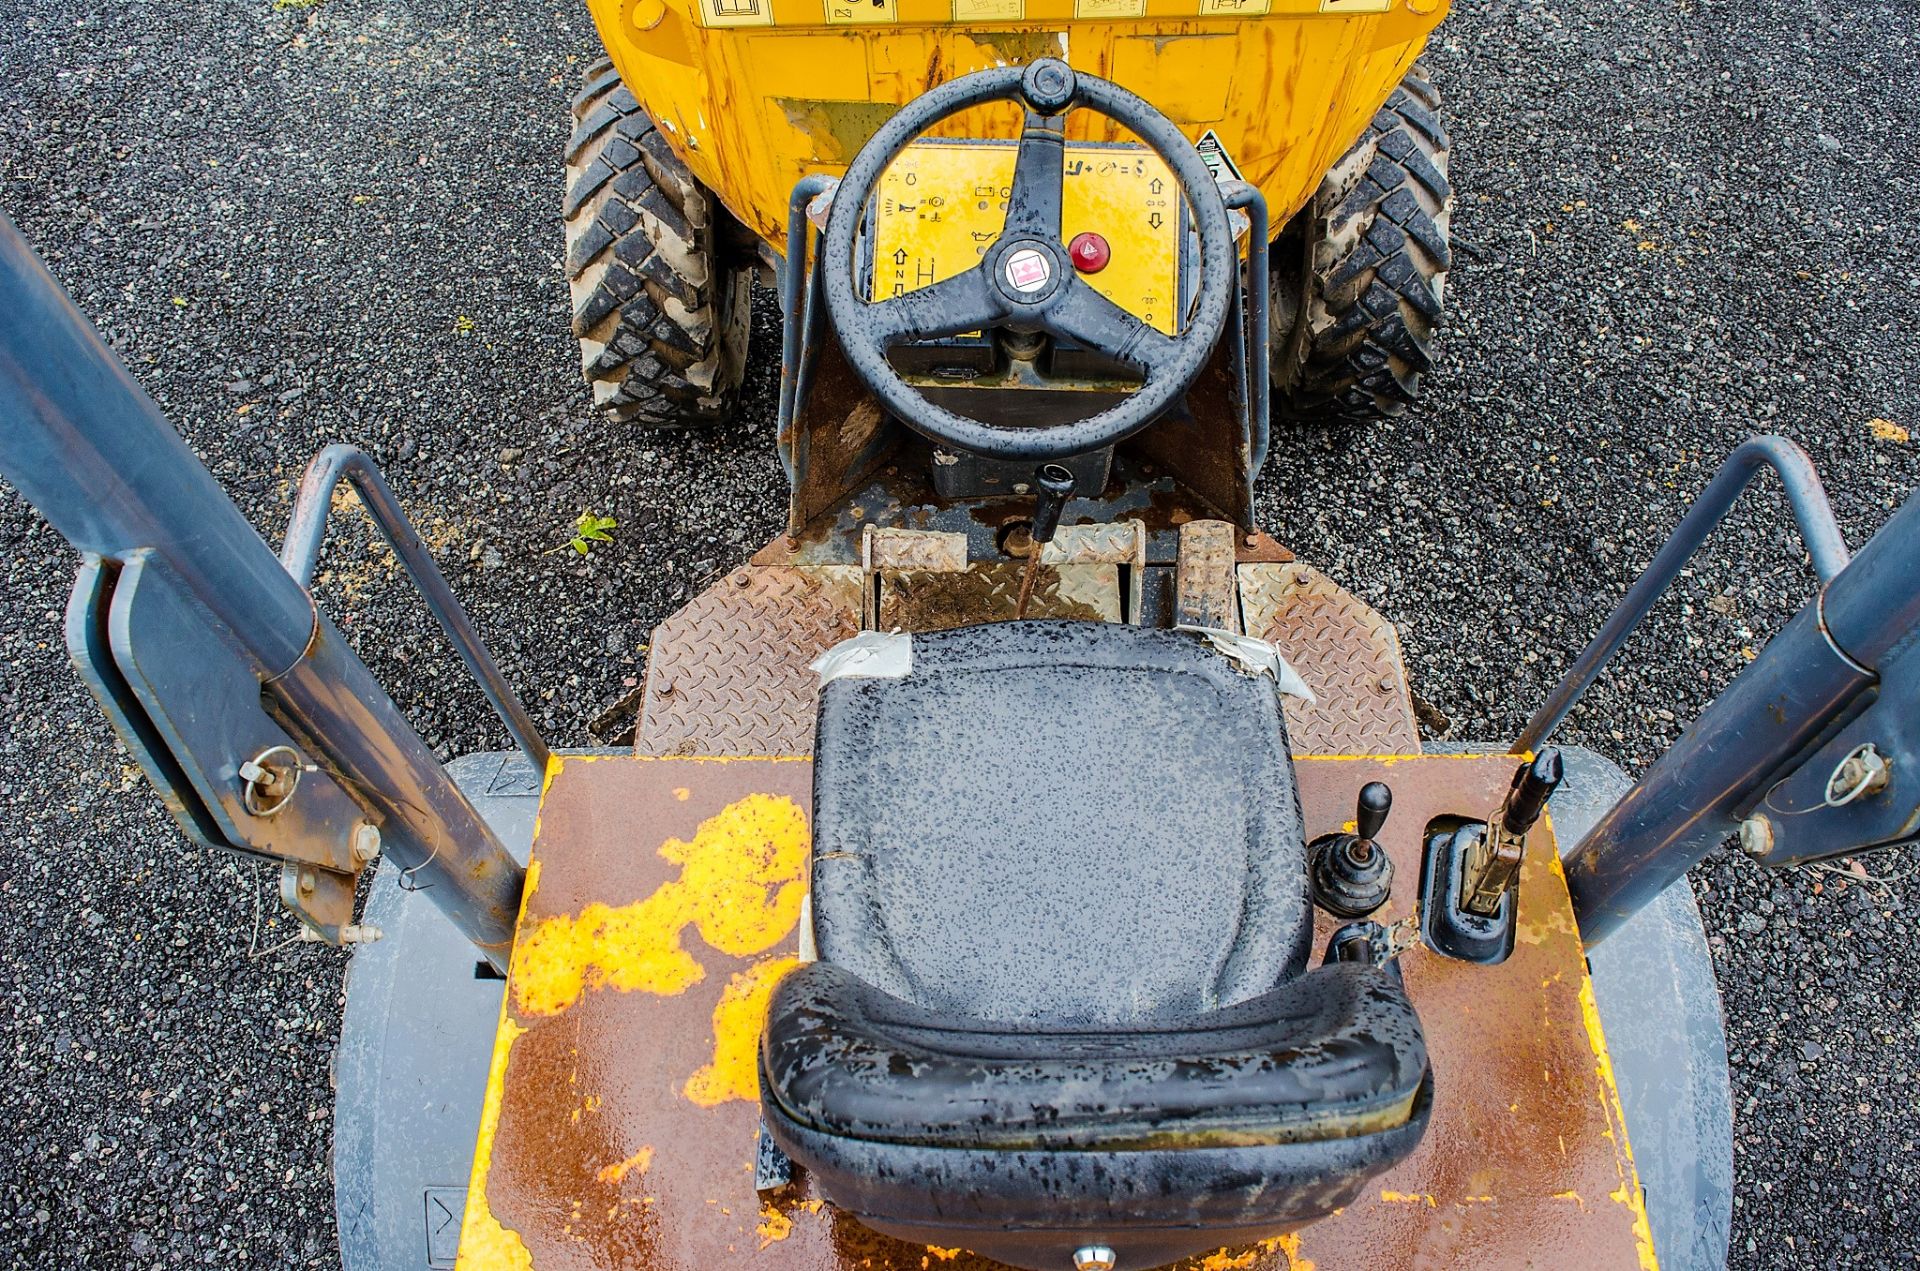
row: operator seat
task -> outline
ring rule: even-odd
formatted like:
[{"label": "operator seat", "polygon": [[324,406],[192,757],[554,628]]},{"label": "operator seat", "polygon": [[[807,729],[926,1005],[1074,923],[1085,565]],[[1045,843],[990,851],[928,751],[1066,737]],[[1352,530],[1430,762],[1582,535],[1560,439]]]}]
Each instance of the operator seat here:
[{"label": "operator seat", "polygon": [[1107,1245],[1129,1270],[1282,1233],[1349,1203],[1368,1179],[1413,1149],[1426,1125],[1432,1084],[1420,1025],[1395,969],[1354,961],[1306,969],[1313,929],[1302,822],[1276,681],[1217,650],[1204,634],[1105,623],[1029,621],[912,635],[907,673],[828,678],[822,689],[815,757],[813,919],[818,958],[786,977],[772,998],[760,1056],[765,1118],[773,1138],[833,1203],[875,1229],[918,1243],[963,1248],[1032,1271],[1071,1271],[1076,1250]]}]

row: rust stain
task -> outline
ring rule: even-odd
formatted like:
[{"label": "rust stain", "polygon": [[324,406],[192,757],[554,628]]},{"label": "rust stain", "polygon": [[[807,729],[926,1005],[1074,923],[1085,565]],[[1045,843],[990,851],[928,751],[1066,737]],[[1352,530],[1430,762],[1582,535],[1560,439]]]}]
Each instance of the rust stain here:
[{"label": "rust stain", "polygon": [[[1016,561],[979,562],[964,572],[882,569],[879,626],[886,630],[931,631],[1014,618],[1024,565]],[[1114,565],[1040,566],[1028,617],[1117,622],[1120,616],[1118,572]]]},{"label": "rust stain", "polygon": [[[1180,1265],[1189,1271],[1314,1271],[1315,1263],[1301,1254],[1301,1233],[1295,1232],[1268,1238],[1238,1252],[1226,1249]],[[1272,1261],[1276,1253],[1287,1260],[1282,1264]]]}]

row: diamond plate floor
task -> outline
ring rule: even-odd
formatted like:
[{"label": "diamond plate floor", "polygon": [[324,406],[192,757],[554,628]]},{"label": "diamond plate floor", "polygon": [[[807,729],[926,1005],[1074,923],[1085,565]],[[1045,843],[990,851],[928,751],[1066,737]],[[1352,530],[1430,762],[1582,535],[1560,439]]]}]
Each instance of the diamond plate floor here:
[{"label": "diamond plate floor", "polygon": [[1320,699],[1313,706],[1288,698],[1286,707],[1290,741],[1295,754],[1344,755],[1418,754],[1421,746],[1398,640],[1393,626],[1363,602],[1309,566],[1294,564],[1244,564],[1237,569],[1244,630],[1276,645]]},{"label": "diamond plate floor", "polygon": [[[654,633],[634,750],[643,755],[810,755],[818,685],[809,664],[821,651],[860,630],[862,572],[854,566],[749,566],[737,570],[660,624]],[[1396,633],[1380,615],[1318,572],[1298,563],[1240,565],[1238,581],[1244,630],[1275,643],[1317,693],[1318,704],[1287,703],[1290,738],[1296,754],[1419,754],[1420,744]],[[880,627],[926,631],[1011,610],[1020,566],[1000,562],[961,573],[883,570]],[[1113,565],[1079,565],[1043,570],[1033,615],[1117,620],[1118,594]]]},{"label": "diamond plate floor", "polygon": [[653,634],[635,750],[640,755],[811,755],[818,679],[808,665],[820,652],[860,630],[861,571],[855,566],[742,567],[661,622]]},{"label": "diamond plate floor", "polygon": [[[983,622],[1011,620],[1015,615],[1024,562],[977,563],[963,572],[920,570],[881,570],[880,626],[881,630],[934,631]],[[1027,617],[1119,622],[1122,617],[1116,564],[1065,564],[1039,567]]]}]

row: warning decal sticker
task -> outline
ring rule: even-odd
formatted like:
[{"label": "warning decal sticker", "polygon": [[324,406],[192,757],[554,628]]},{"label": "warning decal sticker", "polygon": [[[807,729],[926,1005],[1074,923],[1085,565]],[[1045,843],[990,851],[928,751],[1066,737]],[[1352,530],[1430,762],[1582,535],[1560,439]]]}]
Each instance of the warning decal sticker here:
[{"label": "warning decal sticker", "polygon": [[1195,149],[1217,182],[1243,179],[1240,171],[1231,158],[1214,130],[1210,129],[1195,144]]}]

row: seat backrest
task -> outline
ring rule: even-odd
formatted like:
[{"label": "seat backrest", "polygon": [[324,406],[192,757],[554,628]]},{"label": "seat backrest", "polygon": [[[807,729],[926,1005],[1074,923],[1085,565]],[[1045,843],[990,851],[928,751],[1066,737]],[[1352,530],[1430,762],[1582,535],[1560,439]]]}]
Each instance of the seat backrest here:
[{"label": "seat backrest", "polygon": [[1088,622],[1022,622],[912,636],[912,671],[902,679],[841,678],[823,687],[815,759],[814,921],[819,955],[896,997],[951,1016],[1058,1028],[1162,1025],[1268,991],[1303,967],[1311,932],[1301,819],[1283,718],[1273,679],[1244,671],[1196,634]]}]

